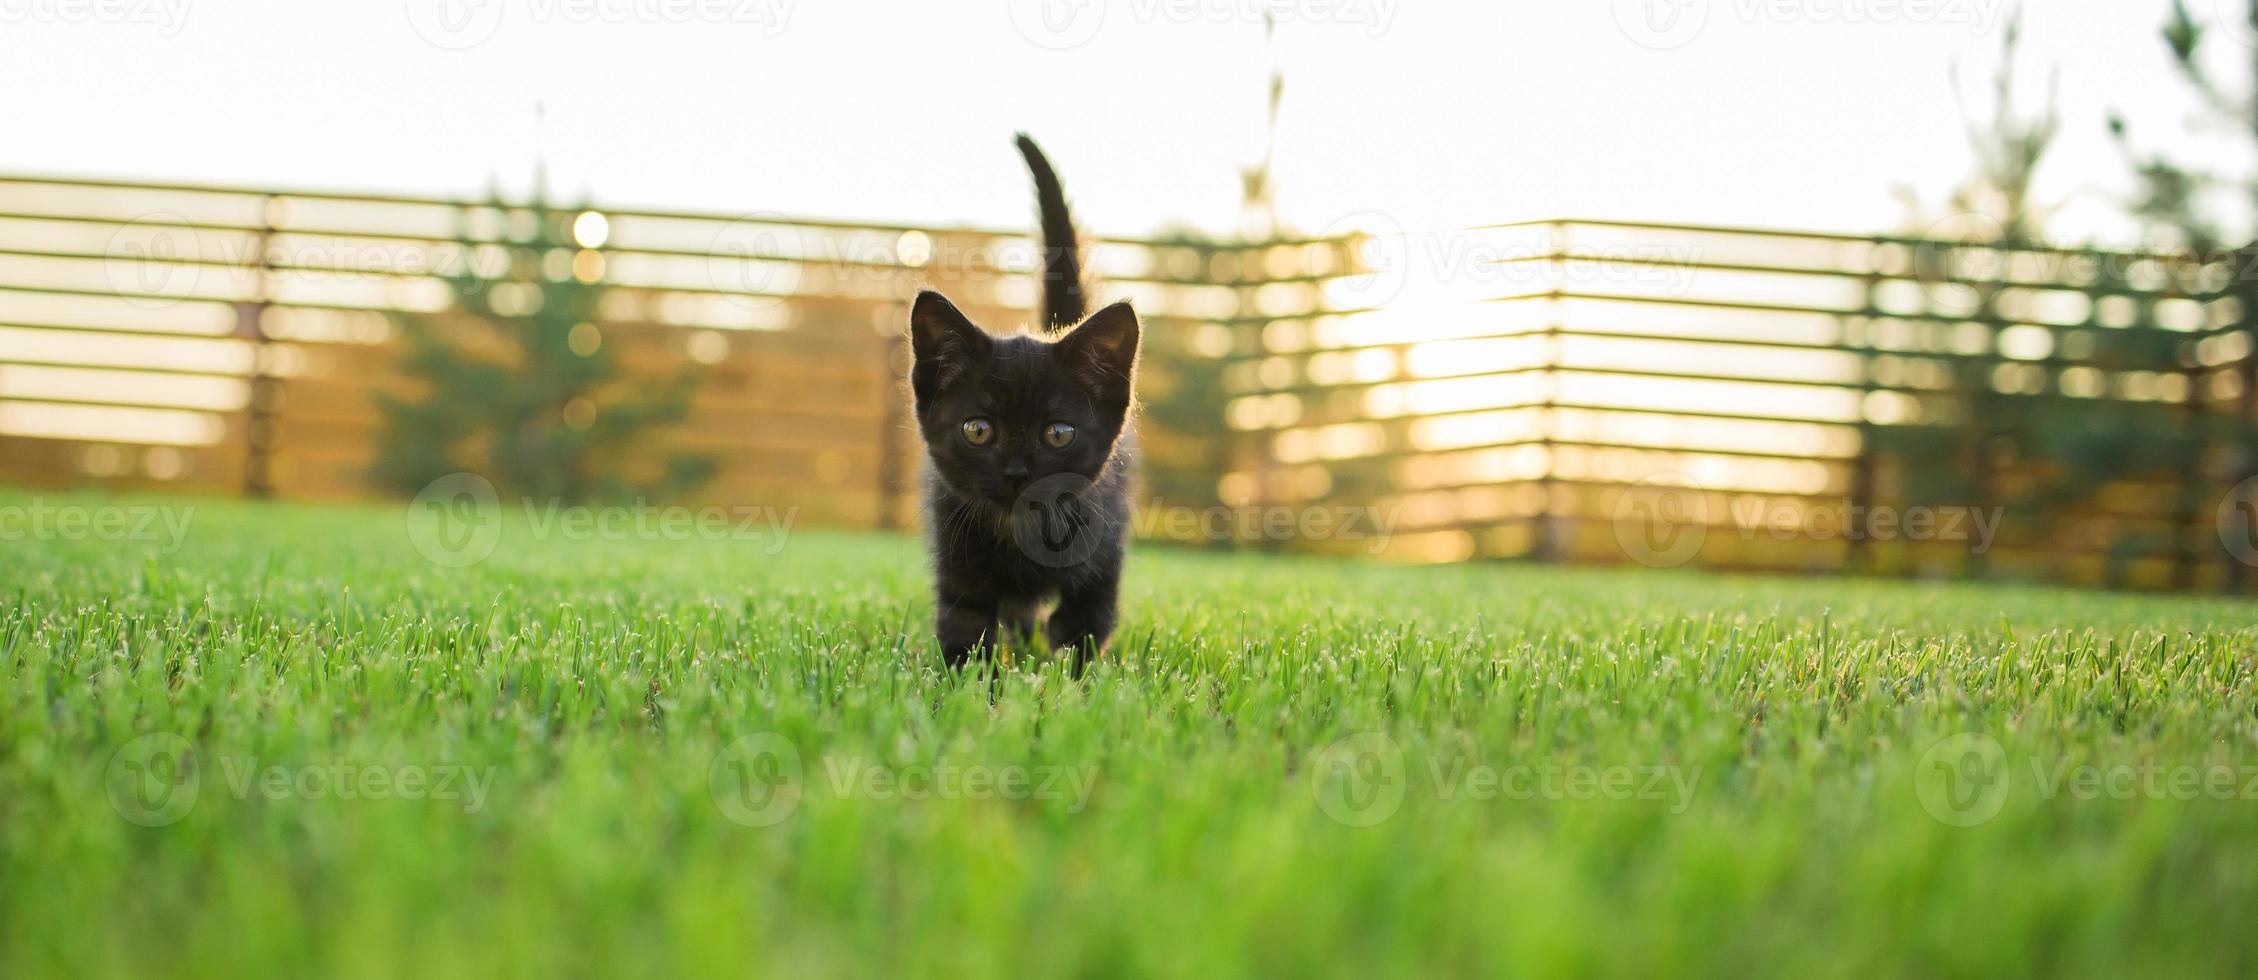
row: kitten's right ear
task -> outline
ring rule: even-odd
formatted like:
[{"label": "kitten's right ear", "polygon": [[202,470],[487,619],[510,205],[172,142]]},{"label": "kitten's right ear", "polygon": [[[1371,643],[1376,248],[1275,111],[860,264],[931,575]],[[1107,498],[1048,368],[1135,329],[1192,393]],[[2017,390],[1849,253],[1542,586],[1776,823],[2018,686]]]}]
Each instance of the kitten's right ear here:
[{"label": "kitten's right ear", "polygon": [[986,356],[992,347],[991,338],[937,291],[922,290],[914,300],[910,317],[910,331],[914,360],[911,376],[913,394],[921,409],[944,386],[957,377],[975,361]]}]

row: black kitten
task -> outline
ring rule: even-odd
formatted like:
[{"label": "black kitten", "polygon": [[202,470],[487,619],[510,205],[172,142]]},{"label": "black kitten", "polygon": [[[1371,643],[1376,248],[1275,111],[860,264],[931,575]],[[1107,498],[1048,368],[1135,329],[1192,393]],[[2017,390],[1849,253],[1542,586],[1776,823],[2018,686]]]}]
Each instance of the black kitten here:
[{"label": "black kitten", "polygon": [[911,309],[912,386],[917,418],[930,457],[924,480],[925,515],[936,579],[937,633],[947,664],[954,669],[993,646],[1002,628],[1032,639],[1040,606],[1057,600],[1043,633],[1050,647],[1072,649],[1077,673],[1102,648],[1115,626],[1117,593],[1130,516],[1129,483],[1135,440],[1128,426],[1139,337],[1138,318],[1127,304],[1112,304],[1083,320],[1085,300],[1077,242],[1056,176],[1036,145],[1022,134],[1017,143],[1035,179],[1045,245],[1045,308],[1041,336],[990,336],[937,292],[921,291]]}]

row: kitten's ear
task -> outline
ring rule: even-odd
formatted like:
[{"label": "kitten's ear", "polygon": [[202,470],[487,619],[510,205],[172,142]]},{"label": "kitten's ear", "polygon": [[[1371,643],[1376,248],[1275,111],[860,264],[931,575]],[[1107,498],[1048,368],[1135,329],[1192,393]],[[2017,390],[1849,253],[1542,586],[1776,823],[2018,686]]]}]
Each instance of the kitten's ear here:
[{"label": "kitten's ear", "polygon": [[914,397],[920,406],[927,405],[939,389],[958,376],[973,362],[987,355],[992,346],[992,339],[940,293],[923,289],[913,301],[910,318],[910,332],[914,361],[911,377]]},{"label": "kitten's ear", "polygon": [[1076,327],[1058,344],[1058,358],[1069,374],[1092,392],[1099,408],[1118,424],[1126,412],[1130,400],[1140,338],[1140,323],[1129,303],[1121,302],[1103,308]]}]

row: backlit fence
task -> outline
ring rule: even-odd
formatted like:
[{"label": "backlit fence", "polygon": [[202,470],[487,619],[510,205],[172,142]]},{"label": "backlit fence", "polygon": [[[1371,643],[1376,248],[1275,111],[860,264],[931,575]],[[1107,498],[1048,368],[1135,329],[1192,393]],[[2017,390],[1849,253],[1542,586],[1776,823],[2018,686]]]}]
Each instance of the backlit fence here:
[{"label": "backlit fence", "polygon": [[[0,178],[0,479],[29,484],[157,485],[324,501],[368,496],[382,418],[373,399],[380,392],[412,397],[419,385],[400,371],[397,316],[443,313],[451,300],[446,278],[499,262],[499,247],[460,244],[523,236],[527,210],[420,198]],[[719,215],[609,209],[585,211],[552,274],[585,276],[606,284],[595,325],[626,376],[660,378],[692,370],[702,379],[692,412],[666,438],[718,460],[721,472],[700,493],[711,501],[796,506],[804,518],[843,525],[897,525],[912,518],[916,443],[901,385],[906,302],[920,285],[940,286],[980,322],[1007,328],[1024,323],[1036,295],[1034,244],[1021,234],[812,221],[771,214]],[[1227,351],[1230,330],[1248,318],[1298,314],[1321,304],[1315,284],[1342,259],[1339,246],[1321,242],[1236,246],[1193,242],[1107,241],[1093,250],[1110,295],[1134,299],[1152,323],[1156,406],[1175,382],[1166,367],[1198,350]],[[1221,468],[1211,456],[1225,441],[1155,425],[1146,442],[1163,485],[1172,471]]]},{"label": "backlit fence", "polygon": [[1553,221],[1409,237],[1386,257],[1402,269],[1374,312],[1272,323],[1231,373],[1230,422],[1266,444],[1234,489],[1269,500],[1367,500],[1399,515],[1391,549],[1420,560],[1512,555],[1583,561],[1938,575],[1987,574],[2152,586],[2224,585],[2244,568],[2250,522],[2236,517],[2228,489],[2252,472],[2248,441],[2250,345],[2237,294],[2236,255],[2202,258],[1704,227]]},{"label": "backlit fence", "polygon": [[[1107,298],[1132,298],[1148,321],[1143,419],[1150,535],[1429,561],[1504,558],[1913,574],[1995,574],[2186,588],[2228,584],[2238,570],[2232,487],[2249,473],[2250,347],[2234,260],[1715,228],[1560,221],[1409,235],[1379,221],[1371,232],[1310,241],[1103,240],[1092,252]],[[399,364],[398,316],[444,313],[449,275],[487,265],[529,212],[476,201],[0,177],[0,479],[27,485],[161,486],[310,500],[366,499],[383,421],[373,397],[420,390]],[[601,338],[628,377],[700,376],[691,416],[662,435],[721,464],[697,496],[716,503],[798,506],[804,519],[849,527],[912,523],[917,446],[902,385],[904,305],[919,285],[941,287],[984,324],[1024,324],[1036,298],[1035,245],[1021,233],[588,207],[544,273],[602,283]]]}]

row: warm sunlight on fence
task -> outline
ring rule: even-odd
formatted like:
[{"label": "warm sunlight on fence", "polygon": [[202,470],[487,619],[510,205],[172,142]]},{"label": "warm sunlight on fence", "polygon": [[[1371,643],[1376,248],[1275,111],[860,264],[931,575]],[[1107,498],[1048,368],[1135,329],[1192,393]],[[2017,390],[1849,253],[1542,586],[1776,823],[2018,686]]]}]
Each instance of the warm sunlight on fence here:
[{"label": "warm sunlight on fence", "polygon": [[[365,497],[381,421],[371,395],[417,389],[397,368],[396,314],[438,312],[450,301],[444,277],[501,259],[456,242],[499,239],[527,214],[470,201],[0,177],[0,477],[33,484],[161,485],[321,500]],[[598,329],[629,377],[664,377],[695,364],[704,378],[692,415],[673,438],[719,457],[721,473],[702,493],[716,501],[794,506],[811,519],[854,525],[902,524],[915,516],[910,483],[918,452],[899,384],[905,302],[921,284],[943,285],[966,311],[992,326],[1020,327],[1035,296],[1035,245],[1023,235],[787,219],[777,214],[715,215],[604,209],[587,212],[572,228],[582,250],[561,250],[548,273],[606,283]],[[1094,253],[1110,294],[1135,299],[1150,321],[1156,354],[1146,399],[1164,417],[1171,395],[1192,405],[1208,395],[1196,378],[1171,376],[1167,352],[1227,352],[1231,327],[1249,317],[1300,314],[1320,302],[1313,280],[1332,268],[1341,250],[1323,243],[1236,246],[1187,241],[1106,241]],[[1147,450],[1158,470],[1221,470],[1209,457],[1224,441],[1162,423],[1149,426]],[[1214,493],[1212,474],[1190,485],[1159,479],[1174,495]]]},{"label": "warm sunlight on fence", "polygon": [[[1998,572],[2138,584],[2206,585],[2225,577],[2210,510],[2245,468],[2206,420],[2249,417],[2249,342],[2223,268],[2180,258],[1732,229],[1558,221],[1429,234],[1286,241],[1107,240],[1094,249],[1107,296],[1133,298],[1150,323],[1143,392],[1148,495],[1166,504],[1213,509],[1363,509],[1386,535],[1286,534],[1284,544],[1432,562],[1491,556],[1914,573]],[[365,498],[382,421],[371,395],[417,389],[399,368],[395,316],[446,307],[444,276],[495,259],[456,241],[499,239],[524,213],[472,201],[0,177],[0,478],[30,484],[158,485],[318,500]],[[858,527],[913,522],[917,449],[900,386],[903,303],[920,284],[940,286],[983,323],[1019,326],[1035,300],[1035,246],[1023,234],[601,208],[584,213],[544,274],[605,283],[597,329],[631,379],[697,368],[705,379],[677,442],[716,455],[722,467],[703,498],[798,507],[808,519]],[[1874,533],[1872,514],[1925,508],[1941,520],[1999,511],[1996,546],[1974,549],[1968,532]],[[2076,472],[2031,447],[2062,442],[2143,462]],[[2140,418],[2161,434],[2123,436],[2146,456],[2077,433]],[[1147,533],[1208,541],[1213,528],[1155,522]],[[1227,539],[1279,540],[1230,522]]]},{"label": "warm sunlight on fence", "polygon": [[[1225,482],[1233,496],[1270,501],[1360,500],[1400,515],[1390,551],[1420,561],[1502,556],[1789,569],[1862,569],[1931,574],[1977,571],[2134,584],[2212,584],[2236,570],[2221,550],[2213,509],[2237,473],[2231,442],[2206,422],[2248,416],[2249,343],[2227,287],[2227,265],[2160,256],[1701,227],[1561,221],[1482,228],[1407,244],[1391,257],[1411,272],[1378,310],[1268,324],[1258,351],[1233,367],[1229,422],[1267,447]],[[2145,417],[2154,431],[2120,433],[2120,447],[2086,440],[2085,450],[2139,455],[2142,444],[2178,447],[2155,466],[2111,466],[2081,477],[2034,451]]]}]

